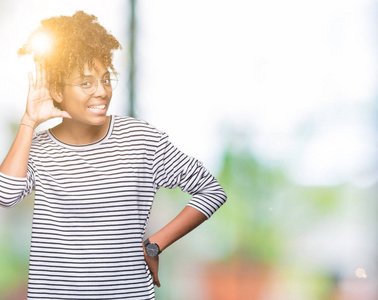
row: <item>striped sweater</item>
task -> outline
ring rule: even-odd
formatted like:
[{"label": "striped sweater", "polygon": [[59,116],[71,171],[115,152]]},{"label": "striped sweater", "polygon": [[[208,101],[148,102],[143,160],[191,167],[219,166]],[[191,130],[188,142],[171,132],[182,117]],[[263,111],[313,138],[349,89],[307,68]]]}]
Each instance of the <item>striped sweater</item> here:
[{"label": "striped sweater", "polygon": [[35,194],[30,256],[28,290],[28,299],[92,299],[154,299],[154,289],[151,276],[144,259],[142,243],[154,197],[159,187],[172,188],[179,187],[193,196],[187,205],[200,211],[209,218],[225,201],[227,196],[214,177],[197,160],[186,155],[170,143],[166,134],[159,131],[143,121],[127,117],[112,116],[108,131],[102,139],[94,143],[86,145],[70,145],[57,140],[49,130],[38,133],[33,137],[28,163],[27,178],[15,178],[0,173],[0,205],[7,207],[13,206],[34,190]]}]

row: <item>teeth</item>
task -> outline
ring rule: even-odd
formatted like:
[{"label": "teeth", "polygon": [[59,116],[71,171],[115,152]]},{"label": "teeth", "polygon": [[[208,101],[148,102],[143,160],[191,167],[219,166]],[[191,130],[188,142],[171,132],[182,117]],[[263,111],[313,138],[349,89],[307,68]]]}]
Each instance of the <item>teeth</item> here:
[{"label": "teeth", "polygon": [[88,108],[93,109],[105,109],[105,105],[101,105],[97,106],[91,106]]}]

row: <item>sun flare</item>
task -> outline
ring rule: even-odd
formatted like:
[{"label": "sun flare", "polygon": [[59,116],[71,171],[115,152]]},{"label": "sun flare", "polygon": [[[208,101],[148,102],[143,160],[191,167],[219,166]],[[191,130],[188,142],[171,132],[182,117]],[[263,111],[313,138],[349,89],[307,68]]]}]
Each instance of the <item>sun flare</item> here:
[{"label": "sun flare", "polygon": [[30,44],[33,52],[38,55],[42,55],[47,53],[51,50],[52,46],[52,40],[50,36],[46,33],[42,32],[39,32],[32,37]]}]

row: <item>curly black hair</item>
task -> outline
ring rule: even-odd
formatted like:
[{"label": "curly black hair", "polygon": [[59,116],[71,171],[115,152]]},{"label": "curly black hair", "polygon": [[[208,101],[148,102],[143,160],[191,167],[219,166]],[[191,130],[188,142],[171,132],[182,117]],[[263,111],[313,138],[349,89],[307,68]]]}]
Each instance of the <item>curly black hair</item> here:
[{"label": "curly black hair", "polygon": [[[116,72],[113,65],[113,51],[122,48],[117,39],[98,23],[96,16],[88,14],[82,11],[78,11],[72,16],[62,16],[49,18],[41,21],[41,26],[31,34],[26,44],[18,50],[18,55],[33,54],[35,60],[44,61],[49,84],[56,84],[60,85],[64,79],[69,77],[72,71],[77,67],[81,75],[84,75],[83,70],[86,63],[90,69],[96,68],[93,62],[94,58],[98,59],[103,63],[105,67],[110,69],[114,72]],[[52,43],[52,49],[46,53],[38,54],[32,46],[33,37],[41,33],[47,35]]]}]

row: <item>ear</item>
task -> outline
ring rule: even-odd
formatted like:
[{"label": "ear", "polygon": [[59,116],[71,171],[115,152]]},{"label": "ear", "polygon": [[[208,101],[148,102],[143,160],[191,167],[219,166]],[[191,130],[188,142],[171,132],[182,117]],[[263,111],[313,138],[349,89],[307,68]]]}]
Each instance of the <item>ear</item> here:
[{"label": "ear", "polygon": [[59,104],[62,103],[63,99],[63,92],[62,88],[64,88],[56,83],[54,83],[50,85],[50,93],[54,101],[55,102]]},{"label": "ear", "polygon": [[61,109],[61,104],[63,100],[63,87],[59,85],[56,83],[50,85],[50,94],[52,97],[54,104],[54,106],[60,109]]}]

